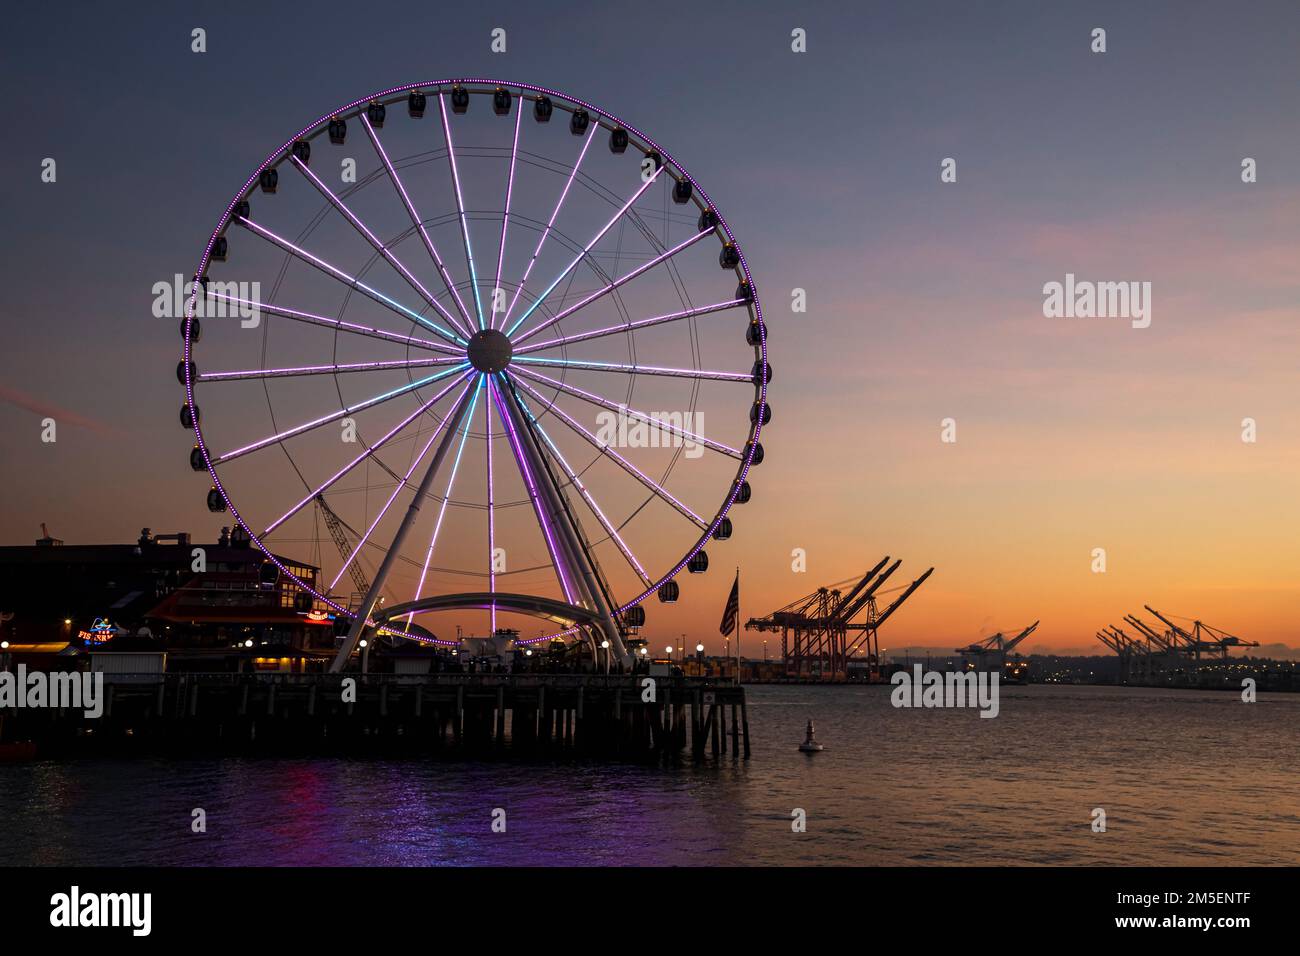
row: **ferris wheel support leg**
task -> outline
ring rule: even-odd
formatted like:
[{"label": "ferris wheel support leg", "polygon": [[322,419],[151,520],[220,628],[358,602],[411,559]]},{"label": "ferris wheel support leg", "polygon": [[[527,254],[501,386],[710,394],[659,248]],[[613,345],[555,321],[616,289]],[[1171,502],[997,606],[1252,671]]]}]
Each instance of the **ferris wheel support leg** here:
[{"label": "ferris wheel support leg", "polygon": [[599,614],[601,631],[609,645],[606,661],[607,668],[611,655],[626,666],[633,660],[624,645],[618,628],[613,619],[612,609],[604,599],[604,592],[579,537],[569,509],[561,498],[561,493],[551,478],[552,472],[542,457],[543,453],[511,383],[506,382],[502,393],[508,413],[514,421],[516,430],[524,438],[520,443],[524,454],[530,459],[530,466],[539,479],[538,484],[547,509],[550,513],[569,566],[578,572],[575,578],[592,608]]},{"label": "ferris wheel support leg", "polygon": [[398,557],[405,539],[419,513],[423,501],[428,494],[433,481],[459,430],[474,389],[470,386],[462,395],[450,416],[447,430],[426,472],[371,584],[344,641],[330,667],[330,673],[339,673],[344,669],[357,646],[382,592],[386,579]]}]

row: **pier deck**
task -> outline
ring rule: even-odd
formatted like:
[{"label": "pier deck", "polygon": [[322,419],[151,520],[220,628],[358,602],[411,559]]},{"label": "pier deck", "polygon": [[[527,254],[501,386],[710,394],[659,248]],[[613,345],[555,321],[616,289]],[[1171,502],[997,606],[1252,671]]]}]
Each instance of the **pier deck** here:
[{"label": "pier deck", "polygon": [[689,757],[751,756],[745,689],[730,682],[676,676],[557,674],[440,674],[419,675],[172,673],[147,675],[105,675],[103,716],[88,719],[80,710],[12,708],[0,711],[0,742],[35,740],[40,753],[272,753],[276,754],[367,753],[518,757],[566,755],[651,762]]}]

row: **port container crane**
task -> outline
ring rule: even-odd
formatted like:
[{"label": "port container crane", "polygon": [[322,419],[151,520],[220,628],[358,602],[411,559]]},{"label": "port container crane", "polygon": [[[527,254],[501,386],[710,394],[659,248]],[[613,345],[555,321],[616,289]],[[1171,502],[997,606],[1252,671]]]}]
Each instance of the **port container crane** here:
[{"label": "port container crane", "polygon": [[1036,621],[1019,632],[1015,638],[1007,639],[1001,631],[984,640],[954,650],[965,657],[974,657],[978,662],[973,666],[977,669],[986,669],[980,666],[986,664],[989,657],[995,655],[997,659],[996,667],[1000,670],[1005,668],[1007,659],[1006,655],[1037,629],[1040,622]]},{"label": "port container crane", "polygon": [[1228,659],[1230,647],[1259,647],[1258,642],[1248,642],[1215,628],[1208,627],[1198,620],[1193,621],[1193,628],[1190,632],[1176,624],[1147,604],[1146,609],[1170,627],[1171,632],[1179,637],[1195,660],[1200,660],[1203,653],[1211,657],[1216,656],[1224,660]]},{"label": "port container crane", "polygon": [[[848,579],[818,589],[761,618],[750,618],[745,629],[763,632],[780,632],[782,636],[782,654],[787,676],[839,680],[847,679],[849,657],[860,650],[865,650],[870,680],[880,680],[879,629],[934,571],[932,567],[909,585],[882,611],[877,607],[876,596],[901,564],[901,559],[886,567],[891,559],[887,556],[861,577]],[[854,585],[846,592],[840,589],[849,584]],[[849,632],[854,632],[856,636],[850,643]]]}]

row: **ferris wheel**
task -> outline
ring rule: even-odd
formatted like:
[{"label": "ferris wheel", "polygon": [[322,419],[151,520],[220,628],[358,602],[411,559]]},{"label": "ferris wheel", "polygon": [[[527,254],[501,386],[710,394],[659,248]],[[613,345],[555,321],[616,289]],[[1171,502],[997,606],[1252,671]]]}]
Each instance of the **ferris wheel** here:
[{"label": "ferris wheel", "polygon": [[[395,87],[343,105],[290,137],[256,169],[223,213],[202,255],[181,326],[182,426],[194,430],[191,469],[211,474],[208,508],[231,513],[239,528],[299,588],[352,622],[333,666],[341,670],[365,631],[452,646],[435,621],[446,612],[480,612],[492,634],[505,622],[540,619],[543,633],[518,644],[572,637],[626,660],[628,637],[646,623],[645,600],[678,601],[678,574],[707,572],[709,543],[732,537],[731,509],[750,500],[749,470],[764,460],[759,434],[770,418],[766,329],[753,279],[732,230],[697,181],[650,137],[597,106],[540,86],[462,78]],[[282,557],[306,549],[319,556],[319,570]]]}]

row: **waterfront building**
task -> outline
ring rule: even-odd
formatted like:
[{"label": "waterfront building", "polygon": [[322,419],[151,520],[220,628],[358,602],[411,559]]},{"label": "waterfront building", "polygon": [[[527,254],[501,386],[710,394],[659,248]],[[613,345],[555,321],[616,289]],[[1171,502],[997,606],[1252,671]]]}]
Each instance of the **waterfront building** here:
[{"label": "waterfront building", "polygon": [[[188,533],[154,535],[146,527],[134,544],[66,545],[46,535],[31,546],[0,547],[0,634],[14,660],[30,657],[67,667],[71,662],[57,658],[77,657],[93,650],[105,652],[146,639],[167,652],[167,670],[214,671],[264,670],[302,672],[326,666],[335,649],[334,617],[289,581],[266,555],[240,535],[224,531],[216,543],[196,543]],[[319,568],[301,561],[277,555],[277,560],[308,582],[314,582]]]}]

